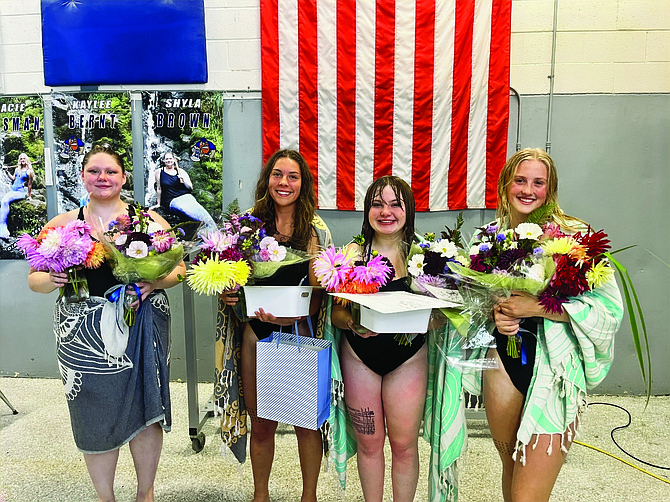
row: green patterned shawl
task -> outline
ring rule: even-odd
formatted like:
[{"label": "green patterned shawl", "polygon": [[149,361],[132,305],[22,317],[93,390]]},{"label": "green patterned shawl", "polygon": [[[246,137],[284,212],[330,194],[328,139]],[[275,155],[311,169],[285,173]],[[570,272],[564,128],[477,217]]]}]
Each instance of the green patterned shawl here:
[{"label": "green patterned shawl", "polygon": [[[429,487],[430,501],[456,501],[458,493],[456,461],[466,449],[467,443],[464,408],[461,387],[461,377],[459,369],[448,362],[451,357],[461,358],[461,337],[452,324],[448,323],[446,327],[428,333],[427,339],[428,357],[428,377],[427,394],[424,412],[424,430],[423,437],[431,446],[431,454],[429,466]],[[356,453],[357,447],[354,430],[349,417],[345,401],[345,393],[339,360],[338,350],[333,350],[331,373],[332,387],[331,414],[329,418],[329,454],[342,489],[346,489],[346,474],[347,460]],[[332,297],[328,296],[324,316],[319,318],[323,326],[323,337],[332,341],[334,348],[339,348],[341,337],[341,331],[331,323]]]},{"label": "green patterned shawl", "polygon": [[[613,279],[601,287],[573,298],[562,306],[571,318],[569,323],[555,322],[545,319],[543,325],[538,326],[538,340],[534,371],[517,435],[517,449],[521,454],[521,461],[525,463],[525,449],[534,434],[562,434],[569,430],[569,425],[575,422],[587,392],[603,381],[613,361],[614,338],[623,317],[623,305],[617,283]],[[464,372],[464,388],[473,395],[481,395],[481,371]]]}]

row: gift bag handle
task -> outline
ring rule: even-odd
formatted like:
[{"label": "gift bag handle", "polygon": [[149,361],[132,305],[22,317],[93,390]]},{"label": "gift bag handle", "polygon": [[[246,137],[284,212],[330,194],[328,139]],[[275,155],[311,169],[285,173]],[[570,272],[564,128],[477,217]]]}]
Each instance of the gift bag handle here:
[{"label": "gift bag handle", "polygon": [[[296,342],[298,349],[299,353],[300,351],[299,339],[298,332],[298,328],[297,321],[294,321],[293,331],[296,337]],[[282,325],[279,325],[279,336],[276,337],[276,344],[277,348],[279,347],[281,339],[282,331]]]},{"label": "gift bag handle", "polygon": [[[293,326],[293,331],[296,337],[296,342],[299,353],[300,351],[300,346],[298,330],[298,323],[296,319]],[[311,316],[307,315],[307,322],[309,327],[310,333],[312,340],[312,345],[314,345],[314,335],[312,323]],[[279,325],[279,335],[276,340],[277,349],[278,348],[281,340],[282,330],[282,325]]]}]

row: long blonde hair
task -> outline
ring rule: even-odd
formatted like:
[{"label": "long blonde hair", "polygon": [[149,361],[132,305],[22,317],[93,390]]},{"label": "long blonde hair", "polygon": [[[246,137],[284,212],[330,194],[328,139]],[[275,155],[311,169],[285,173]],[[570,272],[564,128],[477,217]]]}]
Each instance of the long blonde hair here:
[{"label": "long blonde hair", "polygon": [[551,216],[552,221],[564,229],[575,232],[578,228],[587,225],[582,220],[565,214],[559,206],[558,201],[558,178],[555,163],[548,153],[540,148],[527,148],[518,151],[509,158],[500,172],[498,185],[496,219],[504,226],[509,227],[511,220],[511,206],[508,195],[510,187],[514,181],[518,166],[524,161],[535,160],[542,162],[547,169],[547,190],[544,205],[553,205]]}]

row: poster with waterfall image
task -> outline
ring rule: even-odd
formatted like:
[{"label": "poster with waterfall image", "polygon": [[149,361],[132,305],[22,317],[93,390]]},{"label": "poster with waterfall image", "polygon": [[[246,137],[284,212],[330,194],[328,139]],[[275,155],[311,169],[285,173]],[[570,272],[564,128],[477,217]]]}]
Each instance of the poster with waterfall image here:
[{"label": "poster with waterfall image", "polygon": [[36,235],[46,222],[47,215],[46,202],[44,152],[43,105],[42,97],[36,95],[22,96],[0,97],[0,259],[23,259],[24,255],[16,246],[17,239],[26,232]]},{"label": "poster with waterfall image", "polygon": [[132,131],[130,99],[128,93],[53,93],[52,98],[54,141],[52,148],[54,152],[58,207],[59,214],[85,205],[89,198],[80,175],[85,153],[96,143],[107,143],[123,158],[127,176],[127,180],[120,197],[128,203],[133,203]]},{"label": "poster with waterfall image", "polygon": [[172,224],[191,222],[184,226],[189,238],[198,231],[215,229],[222,210],[223,114],[223,94],[216,92],[152,92],[146,91],[142,93],[145,179],[145,204],[160,213]]}]

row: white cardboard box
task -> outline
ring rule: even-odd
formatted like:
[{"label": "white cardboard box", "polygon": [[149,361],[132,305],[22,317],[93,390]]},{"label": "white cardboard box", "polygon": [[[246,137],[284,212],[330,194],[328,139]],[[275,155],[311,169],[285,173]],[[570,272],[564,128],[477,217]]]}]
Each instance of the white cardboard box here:
[{"label": "white cardboard box", "polygon": [[371,331],[378,333],[424,333],[428,330],[428,325],[432,308],[394,313],[383,313],[375,310],[364,305],[360,305],[360,324]]},{"label": "white cardboard box", "polygon": [[243,286],[246,305],[246,313],[248,317],[255,316],[255,312],[262,308],[265,312],[273,315],[276,317],[300,317],[308,315],[313,287],[309,286]]},{"label": "white cardboard box", "polygon": [[341,294],[337,293],[333,295],[347,299],[360,305],[360,324],[372,331],[379,333],[423,333],[427,331],[430,315],[433,308],[442,308],[452,306],[449,302],[435,298],[406,292],[382,292],[371,294]]}]

